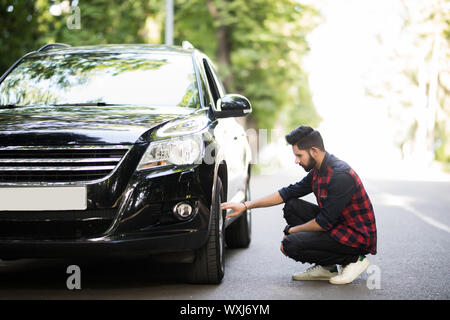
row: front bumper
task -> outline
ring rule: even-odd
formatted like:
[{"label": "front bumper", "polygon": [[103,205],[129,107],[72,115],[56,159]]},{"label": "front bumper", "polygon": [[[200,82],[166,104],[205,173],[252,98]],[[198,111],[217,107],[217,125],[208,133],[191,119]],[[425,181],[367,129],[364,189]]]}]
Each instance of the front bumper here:
[{"label": "front bumper", "polygon": [[0,258],[7,259],[32,258],[73,257],[90,257],[102,255],[148,254],[176,253],[195,250],[201,246],[206,241],[207,231],[203,230],[179,230],[157,235],[154,234],[140,237],[117,239],[107,237],[96,239],[46,241],[40,240],[22,240],[18,241],[10,240],[4,240],[0,241]]},{"label": "front bumper", "polygon": [[[129,253],[133,252],[153,254],[188,251],[197,249],[204,245],[208,235],[212,177],[207,166],[198,165],[188,168],[173,168],[149,171],[134,172],[125,188],[119,188],[114,182],[124,178],[111,176],[108,180],[95,185],[88,185],[88,210],[76,212],[0,212],[0,259],[82,256]],[[194,208],[194,215],[186,220],[180,220],[175,217],[172,211],[173,206],[180,201],[189,202]],[[112,198],[104,195],[116,195]]]}]

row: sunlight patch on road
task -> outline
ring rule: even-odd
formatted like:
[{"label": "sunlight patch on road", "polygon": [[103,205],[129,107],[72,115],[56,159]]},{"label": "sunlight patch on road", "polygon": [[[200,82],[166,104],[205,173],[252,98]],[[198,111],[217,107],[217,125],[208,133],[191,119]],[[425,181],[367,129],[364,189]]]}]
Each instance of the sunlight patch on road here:
[{"label": "sunlight patch on road", "polygon": [[[325,20],[307,36],[311,49],[304,62],[304,67],[307,72],[314,104],[323,121],[318,128],[324,139],[326,150],[348,163],[361,177],[387,180],[450,181],[450,174],[443,174],[437,163],[429,163],[430,155],[425,152],[414,152],[407,156],[401,152],[400,146],[405,130],[401,128],[411,125],[411,109],[403,109],[397,103],[394,96],[388,95],[382,99],[376,98],[369,93],[372,86],[381,82],[392,83],[398,80],[399,74],[390,72],[391,64],[390,56],[399,46],[399,40],[404,38],[403,6],[401,1],[384,0],[374,1],[347,0],[343,1],[317,0],[301,0],[320,8]],[[404,88],[406,96],[414,96],[416,89],[408,86]],[[401,117],[392,115],[394,109],[402,111]]]},{"label": "sunlight patch on road", "polygon": [[398,207],[403,209],[408,212],[413,214],[420,219],[430,225],[434,227],[444,231],[450,234],[450,227],[445,224],[434,219],[426,215],[414,208],[411,204],[414,200],[413,198],[405,196],[401,196],[395,195],[388,193],[378,193],[376,196],[378,202],[384,205]]}]

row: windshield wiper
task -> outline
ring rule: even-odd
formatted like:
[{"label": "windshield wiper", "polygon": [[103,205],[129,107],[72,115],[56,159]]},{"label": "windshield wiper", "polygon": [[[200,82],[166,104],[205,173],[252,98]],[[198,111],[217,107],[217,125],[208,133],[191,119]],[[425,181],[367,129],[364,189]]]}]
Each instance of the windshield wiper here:
[{"label": "windshield wiper", "polygon": [[95,103],[74,103],[54,104],[50,104],[30,105],[16,105],[14,104],[0,105],[0,109],[15,109],[23,107],[38,106],[44,106],[42,107],[49,106],[99,106],[129,106],[134,104],[114,104],[102,102],[97,102]]},{"label": "windshield wiper", "polygon": [[[110,106],[119,105],[117,104],[110,104],[102,102],[99,102],[95,103],[75,103],[55,104],[48,105],[44,104],[39,105],[41,106]],[[0,105],[0,109],[15,109],[23,107],[37,106],[35,105],[22,105],[8,104],[6,105]]]},{"label": "windshield wiper", "polygon": [[25,107],[22,105],[8,104],[6,105],[0,105],[0,109],[14,109],[22,107]]},{"label": "windshield wiper", "polygon": [[73,103],[55,104],[51,104],[51,106],[118,106],[123,104],[113,104],[102,102],[97,102],[95,103]]}]

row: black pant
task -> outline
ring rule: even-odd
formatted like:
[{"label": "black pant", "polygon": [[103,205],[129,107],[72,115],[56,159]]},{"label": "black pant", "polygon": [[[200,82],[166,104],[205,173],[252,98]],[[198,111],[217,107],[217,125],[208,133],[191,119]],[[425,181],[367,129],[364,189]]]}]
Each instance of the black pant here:
[{"label": "black pant", "polygon": [[[282,242],[284,251],[290,258],[303,263],[313,263],[324,266],[336,264],[345,265],[356,261],[360,255],[366,254],[362,249],[351,247],[340,243],[329,236],[328,232],[320,231],[315,232],[301,232],[288,235]],[[298,225],[303,224],[315,218],[320,210],[318,206],[300,199],[290,199],[285,204],[283,209],[284,213],[284,217],[289,225]]]}]

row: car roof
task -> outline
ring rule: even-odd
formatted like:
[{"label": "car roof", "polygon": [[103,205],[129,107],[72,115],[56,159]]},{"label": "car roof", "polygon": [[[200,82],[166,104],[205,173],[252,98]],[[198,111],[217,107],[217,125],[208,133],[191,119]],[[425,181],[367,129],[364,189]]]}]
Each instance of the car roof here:
[{"label": "car roof", "polygon": [[154,53],[163,54],[176,54],[191,55],[195,49],[186,49],[179,46],[144,44],[106,44],[102,45],[75,46],[63,47],[56,47],[47,49],[43,51],[39,51],[33,52],[30,56],[37,57],[35,56],[49,55],[72,54],[106,53],[119,54],[150,54]]}]

